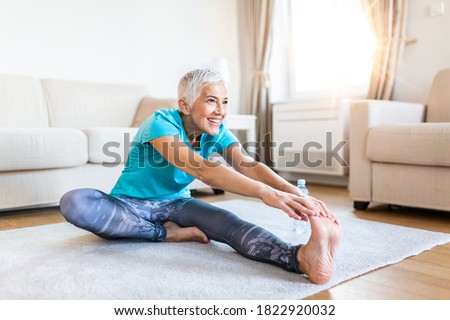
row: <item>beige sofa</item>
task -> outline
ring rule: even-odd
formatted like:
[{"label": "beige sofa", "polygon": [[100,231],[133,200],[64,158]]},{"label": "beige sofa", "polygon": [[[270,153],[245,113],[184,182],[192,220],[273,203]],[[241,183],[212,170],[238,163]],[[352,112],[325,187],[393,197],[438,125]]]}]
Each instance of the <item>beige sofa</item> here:
[{"label": "beige sofa", "polygon": [[373,100],[357,101],[353,103],[350,108],[349,134],[350,142],[350,167],[349,186],[350,196],[354,203],[355,209],[366,209],[371,201],[389,204],[450,211],[450,68],[439,71],[433,81],[427,106],[421,104],[390,101]]},{"label": "beige sofa", "polygon": [[[149,97],[150,90],[144,86],[93,83],[46,79],[42,80],[26,76],[0,75],[0,210],[56,204],[64,193],[72,189],[85,187],[96,188],[106,192],[110,191],[123,168],[127,150],[138,128],[131,127],[138,106],[149,101],[158,104],[158,99]],[[191,185],[191,189],[207,187],[197,180]]]}]

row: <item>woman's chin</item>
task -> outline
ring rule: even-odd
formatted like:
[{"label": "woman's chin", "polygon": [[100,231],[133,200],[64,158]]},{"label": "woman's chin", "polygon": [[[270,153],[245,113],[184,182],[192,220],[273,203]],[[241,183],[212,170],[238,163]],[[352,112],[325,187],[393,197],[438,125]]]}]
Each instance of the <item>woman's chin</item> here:
[{"label": "woman's chin", "polygon": [[217,135],[219,130],[210,130],[206,133],[208,134],[212,136],[213,136]]},{"label": "woman's chin", "polygon": [[218,134],[219,130],[219,126],[213,126],[209,125],[208,128],[205,129],[208,129],[203,131],[205,132],[209,135],[214,136]]}]

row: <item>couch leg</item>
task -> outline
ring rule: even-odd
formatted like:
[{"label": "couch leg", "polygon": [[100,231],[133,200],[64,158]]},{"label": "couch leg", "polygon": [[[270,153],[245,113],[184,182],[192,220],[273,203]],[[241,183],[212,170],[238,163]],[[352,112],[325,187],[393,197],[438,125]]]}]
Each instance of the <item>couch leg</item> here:
[{"label": "couch leg", "polygon": [[213,191],[215,195],[222,195],[226,192],[224,190],[213,188]]},{"label": "couch leg", "polygon": [[398,205],[390,204],[389,203],[388,207],[390,211],[394,211],[399,209],[399,206]]},{"label": "couch leg", "polygon": [[358,201],[354,201],[354,209],[359,210],[366,210],[368,207],[370,202]]}]

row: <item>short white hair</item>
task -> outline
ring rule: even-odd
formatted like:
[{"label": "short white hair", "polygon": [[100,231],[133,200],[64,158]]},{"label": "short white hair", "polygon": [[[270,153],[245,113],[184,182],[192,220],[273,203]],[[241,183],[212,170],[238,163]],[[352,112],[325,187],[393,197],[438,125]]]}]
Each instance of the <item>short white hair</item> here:
[{"label": "short white hair", "polygon": [[180,79],[178,87],[178,99],[185,99],[188,105],[192,105],[194,101],[198,98],[204,86],[211,84],[218,83],[226,84],[222,76],[217,70],[211,69],[206,68],[204,69],[199,69],[193,70],[187,73]]}]

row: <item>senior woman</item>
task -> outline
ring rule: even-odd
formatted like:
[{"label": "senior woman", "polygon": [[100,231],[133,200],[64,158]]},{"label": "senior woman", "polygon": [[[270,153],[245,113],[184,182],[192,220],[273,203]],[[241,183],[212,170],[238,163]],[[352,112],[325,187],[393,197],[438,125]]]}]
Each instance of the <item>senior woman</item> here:
[{"label": "senior woman", "polygon": [[[323,202],[303,194],[294,186],[277,175],[265,165],[257,162],[244,153],[237,139],[224,125],[223,121],[227,114],[227,89],[220,73],[210,69],[198,69],[187,73],[180,80],[178,90],[178,109],[160,110],[146,120],[138,130],[130,150],[126,166],[110,194],[94,189],[78,189],[65,193],[60,202],[61,211],[68,222],[106,239],[133,238],[172,242],[195,241],[207,244],[210,239],[227,244],[247,258],[276,265],[289,271],[307,275],[313,283],[324,284],[331,278],[336,251],[341,239],[341,229],[339,223]],[[216,188],[245,196],[259,198],[267,205],[280,209],[293,219],[311,221],[311,236],[306,244],[293,245],[285,242],[263,228],[243,220],[233,213],[191,197],[188,185],[196,178]],[[219,152],[234,169],[207,160],[212,152]]]}]

